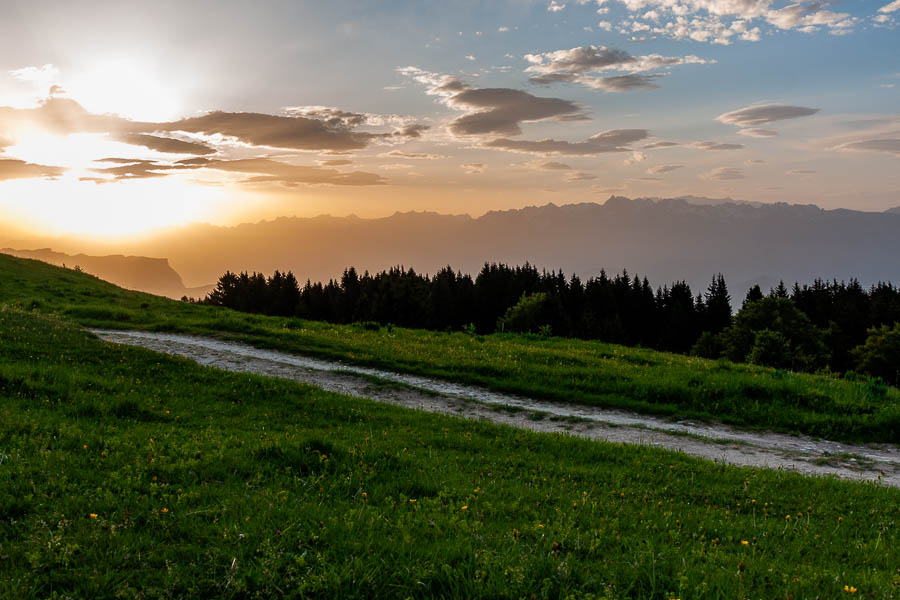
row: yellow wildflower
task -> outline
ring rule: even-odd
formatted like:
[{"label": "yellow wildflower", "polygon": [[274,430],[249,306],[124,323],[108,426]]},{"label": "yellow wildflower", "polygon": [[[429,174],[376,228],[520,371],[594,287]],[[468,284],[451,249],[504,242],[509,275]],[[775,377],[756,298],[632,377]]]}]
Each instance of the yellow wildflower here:
[{"label": "yellow wildflower", "polygon": [[97,519],[98,517],[99,516],[95,513],[90,513],[89,516],[92,519]]}]

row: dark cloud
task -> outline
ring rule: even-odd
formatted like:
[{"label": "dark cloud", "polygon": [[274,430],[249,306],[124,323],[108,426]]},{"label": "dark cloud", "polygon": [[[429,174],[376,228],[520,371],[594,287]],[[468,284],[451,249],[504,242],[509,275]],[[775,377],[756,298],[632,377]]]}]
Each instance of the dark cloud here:
[{"label": "dark cloud", "polygon": [[527,121],[556,120],[565,121],[586,120],[587,116],[583,108],[573,102],[557,98],[538,97],[523,91],[507,88],[483,88],[479,89],[467,89],[449,97],[447,101],[449,106],[468,113],[453,120],[448,127],[454,135],[518,135],[522,133],[520,124]]},{"label": "dark cloud", "polygon": [[747,107],[720,115],[715,119],[723,123],[735,125],[744,128],[757,126],[777,121],[813,115],[821,109],[787,105],[769,104]]},{"label": "dark cloud", "polygon": [[60,176],[65,172],[65,168],[28,163],[24,161],[12,159],[0,159],[0,181],[19,179],[54,178]]},{"label": "dark cloud", "polygon": [[[49,132],[64,135],[76,133],[103,133],[126,142],[164,152],[199,154],[210,154],[215,151],[205,144],[184,141],[152,134],[167,133],[180,131],[208,135],[221,135],[250,145],[304,150],[341,152],[362,149],[374,142],[397,140],[403,138],[419,138],[429,125],[404,123],[399,129],[390,133],[365,132],[354,129],[358,124],[370,124],[377,116],[319,107],[317,111],[309,111],[315,117],[298,115],[285,116],[256,113],[211,112],[201,116],[164,123],[135,122],[112,115],[98,115],[90,113],[74,100],[61,97],[49,97],[34,109],[0,108],[0,131],[10,130],[14,126],[30,125]],[[396,117],[383,117],[384,123],[393,122]]]},{"label": "dark cloud", "polygon": [[160,131],[181,131],[209,135],[219,134],[255,146],[286,148],[297,150],[334,150],[339,151],[356,150],[364,148],[374,140],[383,139],[391,135],[355,131],[343,125],[333,126],[322,120],[299,116],[280,116],[258,113],[235,113],[217,111],[201,116],[159,125]]},{"label": "dark cloud", "polygon": [[745,148],[742,144],[725,143],[721,143],[710,141],[705,141],[701,142],[696,142],[691,146],[704,150],[714,151],[725,150],[736,150]]},{"label": "dark cloud", "polygon": [[403,127],[393,133],[393,136],[411,138],[420,138],[424,132],[432,128],[428,125],[422,124],[411,124]]},{"label": "dark cloud", "polygon": [[216,152],[213,148],[201,143],[184,141],[172,138],[162,137],[145,134],[133,133],[129,134],[122,134],[115,136],[114,140],[133,145],[142,146],[159,152],[166,153],[186,154],[203,155],[212,154]]},{"label": "dark cloud", "polygon": [[582,155],[586,156],[606,153],[625,152],[633,152],[627,145],[647,138],[649,133],[646,129],[622,129],[608,131],[597,134],[583,142],[572,142],[549,139],[536,141],[512,140],[505,138],[492,140],[485,143],[485,147],[542,155]]},{"label": "dark cloud", "polygon": [[660,87],[652,81],[663,76],[662,74],[629,74],[625,75],[596,78],[591,78],[585,85],[594,89],[610,92],[624,92],[642,89],[654,89]]},{"label": "dark cloud", "polygon": [[[665,75],[663,73],[640,74],[666,67],[685,64],[704,64],[711,62],[693,55],[682,57],[669,57],[657,54],[634,56],[622,50],[592,45],[551,52],[525,55],[525,59],[531,63],[525,72],[536,73],[529,81],[538,84],[548,84],[560,82],[578,83],[592,89],[610,92],[624,92],[642,89],[652,89],[658,87],[653,80]],[[627,75],[600,77],[588,74],[623,70]]]}]

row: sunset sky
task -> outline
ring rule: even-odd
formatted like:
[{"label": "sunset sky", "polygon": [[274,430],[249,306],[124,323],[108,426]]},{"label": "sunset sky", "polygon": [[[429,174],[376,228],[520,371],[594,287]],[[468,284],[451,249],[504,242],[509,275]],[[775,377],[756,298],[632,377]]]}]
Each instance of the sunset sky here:
[{"label": "sunset sky", "polygon": [[0,226],[25,232],[121,237],[192,222],[231,224],[285,215],[350,214],[371,217],[412,210],[473,214],[544,203],[601,202],[611,195],[673,197],[687,194],[768,202],[792,202],[875,211],[900,205],[900,0],[784,1],[776,0],[567,0],[332,2],[45,2],[0,0]]}]

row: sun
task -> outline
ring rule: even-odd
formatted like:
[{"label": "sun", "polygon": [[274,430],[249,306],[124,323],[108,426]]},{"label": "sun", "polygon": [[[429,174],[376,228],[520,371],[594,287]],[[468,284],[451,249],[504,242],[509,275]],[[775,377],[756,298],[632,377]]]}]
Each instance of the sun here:
[{"label": "sun", "polygon": [[137,121],[161,122],[176,118],[183,107],[176,90],[160,70],[145,62],[133,59],[98,60],[64,78],[63,86],[67,94],[91,112],[97,114],[114,114]]}]

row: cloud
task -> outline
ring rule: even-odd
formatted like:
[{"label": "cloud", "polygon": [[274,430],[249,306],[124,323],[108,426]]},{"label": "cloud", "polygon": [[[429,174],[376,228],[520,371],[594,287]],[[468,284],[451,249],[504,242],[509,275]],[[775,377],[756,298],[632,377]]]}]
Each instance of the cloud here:
[{"label": "cloud", "polygon": [[19,179],[54,178],[59,176],[66,172],[64,168],[29,163],[21,160],[11,159],[0,159],[0,181]]},{"label": "cloud", "polygon": [[785,172],[786,175],[803,175],[814,174],[818,172],[816,170],[804,169],[793,169]]},{"label": "cloud", "polygon": [[37,67],[31,66],[9,71],[9,75],[18,80],[44,86],[48,85],[60,75],[59,69],[52,64],[46,64],[41,67]]},{"label": "cloud", "polygon": [[819,112],[818,108],[773,104],[766,104],[746,107],[720,115],[715,119],[723,123],[735,125],[744,128],[765,124],[777,121],[814,115]]},{"label": "cloud", "polygon": [[522,133],[521,126],[522,122],[549,121],[574,121],[589,120],[585,109],[577,103],[558,98],[535,96],[524,91],[508,88],[475,88],[456,77],[428,72],[411,66],[396,69],[402,74],[428,86],[426,93],[440,97],[442,103],[455,110],[465,113],[448,123],[448,130],[455,136],[517,135]]},{"label": "cloud", "polygon": [[225,160],[212,160],[206,163],[203,168],[257,175],[246,180],[251,183],[264,182],[275,182],[288,185],[307,184],[321,184],[355,186],[380,185],[387,182],[382,176],[372,173],[358,171],[350,172],[342,172],[337,170],[311,166],[298,166],[262,158]]},{"label": "cloud", "polygon": [[479,174],[484,172],[485,168],[484,164],[480,163],[466,163],[459,165],[465,170],[467,174]]},{"label": "cloud", "polygon": [[701,177],[710,180],[723,181],[745,179],[747,178],[740,169],[731,167],[721,167],[712,170],[701,175]]},{"label": "cloud", "polygon": [[90,169],[91,171],[105,177],[93,178],[81,178],[98,183],[106,183],[117,181],[165,177],[170,166],[163,163],[147,160],[135,160],[124,158],[107,158],[96,162],[117,164],[120,166]]},{"label": "cloud", "polygon": [[561,2],[558,0],[551,0],[547,8],[547,11],[552,12],[558,12],[564,10],[566,6],[565,2]]},{"label": "cloud", "polygon": [[327,160],[323,160],[317,161],[319,165],[324,166],[344,166],[348,165],[353,164],[353,160],[343,159],[331,159]]},{"label": "cloud", "polygon": [[[246,145],[317,151],[345,151],[362,149],[375,142],[389,143],[404,139],[420,137],[427,125],[408,122],[408,118],[391,115],[371,115],[320,107],[302,107],[293,109],[294,115],[275,115],[256,113],[214,111],[201,116],[163,123],[136,122],[112,115],[98,115],[90,113],[74,100],[61,97],[51,97],[43,100],[38,107],[31,109],[0,108],[0,131],[28,125],[53,133],[64,135],[76,133],[103,133],[163,152],[180,152],[196,154],[212,153],[209,146],[150,134],[182,132],[230,138]],[[360,131],[355,127],[362,125],[395,125],[400,128],[392,132],[379,133]]]},{"label": "cloud", "polygon": [[505,138],[492,140],[484,143],[484,147],[541,155],[558,155],[589,156],[607,153],[632,152],[628,145],[647,138],[649,132],[644,129],[620,129],[599,133],[583,142],[572,142],[549,139],[536,141],[512,140]]},{"label": "cloud", "polygon": [[184,141],[172,138],[154,136],[145,134],[139,134],[134,133],[115,136],[115,140],[128,144],[140,146],[163,153],[169,153],[203,155],[212,154],[216,152],[213,148],[201,143]]},{"label": "cloud", "polygon": [[820,26],[830,27],[832,33],[840,34],[857,23],[848,13],[837,13],[824,9],[825,2],[816,1],[791,4],[781,9],[768,11],[765,17],[768,23],[785,30],[795,29],[807,33],[816,32]]},{"label": "cloud", "polygon": [[[593,89],[611,92],[621,92],[642,89],[652,89],[658,87],[653,83],[654,79],[665,76],[661,73],[651,74],[641,74],[662,68],[686,64],[705,64],[713,62],[693,55],[676,57],[653,54],[641,56],[634,56],[623,50],[601,46],[590,45],[543,53],[527,54],[523,57],[532,65],[526,68],[526,72],[535,74],[530,79],[531,83],[546,84],[561,82],[577,83]],[[590,73],[603,73],[610,71],[620,71],[628,74],[608,77],[599,77]]]},{"label": "cloud", "polygon": [[411,153],[394,150],[386,153],[380,154],[379,157],[393,157],[409,159],[428,160],[434,160],[444,158],[446,158],[446,156],[428,153]]},{"label": "cloud", "polygon": [[624,163],[627,166],[634,165],[647,159],[647,155],[642,152],[637,151],[633,151],[630,157],[625,160]]},{"label": "cloud", "polygon": [[680,145],[679,143],[667,141],[659,141],[643,146],[643,149],[657,149],[675,147]]},{"label": "cloud", "polygon": [[748,129],[741,129],[737,132],[738,134],[750,137],[763,138],[777,136],[777,131],[769,129],[750,128]]},{"label": "cloud", "polygon": [[618,0],[630,14],[619,24],[620,33],[627,35],[640,32],[647,36],[658,37],[723,45],[729,45],[736,40],[758,42],[771,31],[770,27],[783,30],[795,30],[810,34],[825,27],[834,35],[848,34],[860,20],[846,13],[838,13],[828,10],[829,3],[824,0],[805,0],[775,9],[775,0]]},{"label": "cloud", "polygon": [[900,0],[895,0],[890,3],[879,8],[877,12],[884,13],[890,13],[900,11]]},{"label": "cloud", "polygon": [[467,113],[453,120],[449,125],[450,132],[458,136],[480,135],[518,135],[522,133],[521,122],[548,120],[570,121],[587,119],[584,109],[574,102],[557,98],[537,97],[523,91],[506,88],[465,89],[447,99],[448,106]]},{"label": "cloud", "polygon": [[832,147],[833,150],[859,152],[864,152],[885,153],[900,157],[900,137],[894,138],[870,139],[865,139],[847,142]]},{"label": "cloud", "polygon": [[742,144],[725,143],[721,143],[710,141],[705,141],[701,142],[696,142],[692,144],[693,147],[708,151],[731,150],[736,150],[745,148]]},{"label": "cloud", "polygon": [[646,172],[651,175],[661,174],[673,171],[684,167],[684,165],[660,165],[648,168]]},{"label": "cloud", "polygon": [[534,163],[531,167],[541,170],[557,171],[560,170],[572,170],[572,167],[567,164],[559,162],[551,161],[542,162]]},{"label": "cloud", "polygon": [[566,176],[566,181],[572,182],[583,181],[591,181],[596,180],[598,176],[594,174],[585,173],[581,172],[573,173]]},{"label": "cloud", "polygon": [[249,145],[315,151],[329,150],[334,151],[345,151],[362,149],[374,141],[390,138],[393,134],[375,133],[356,131],[342,119],[334,118],[325,120],[300,116],[280,116],[258,113],[214,111],[201,116],[159,125],[159,130],[172,132],[179,131],[208,135],[221,135]]}]

